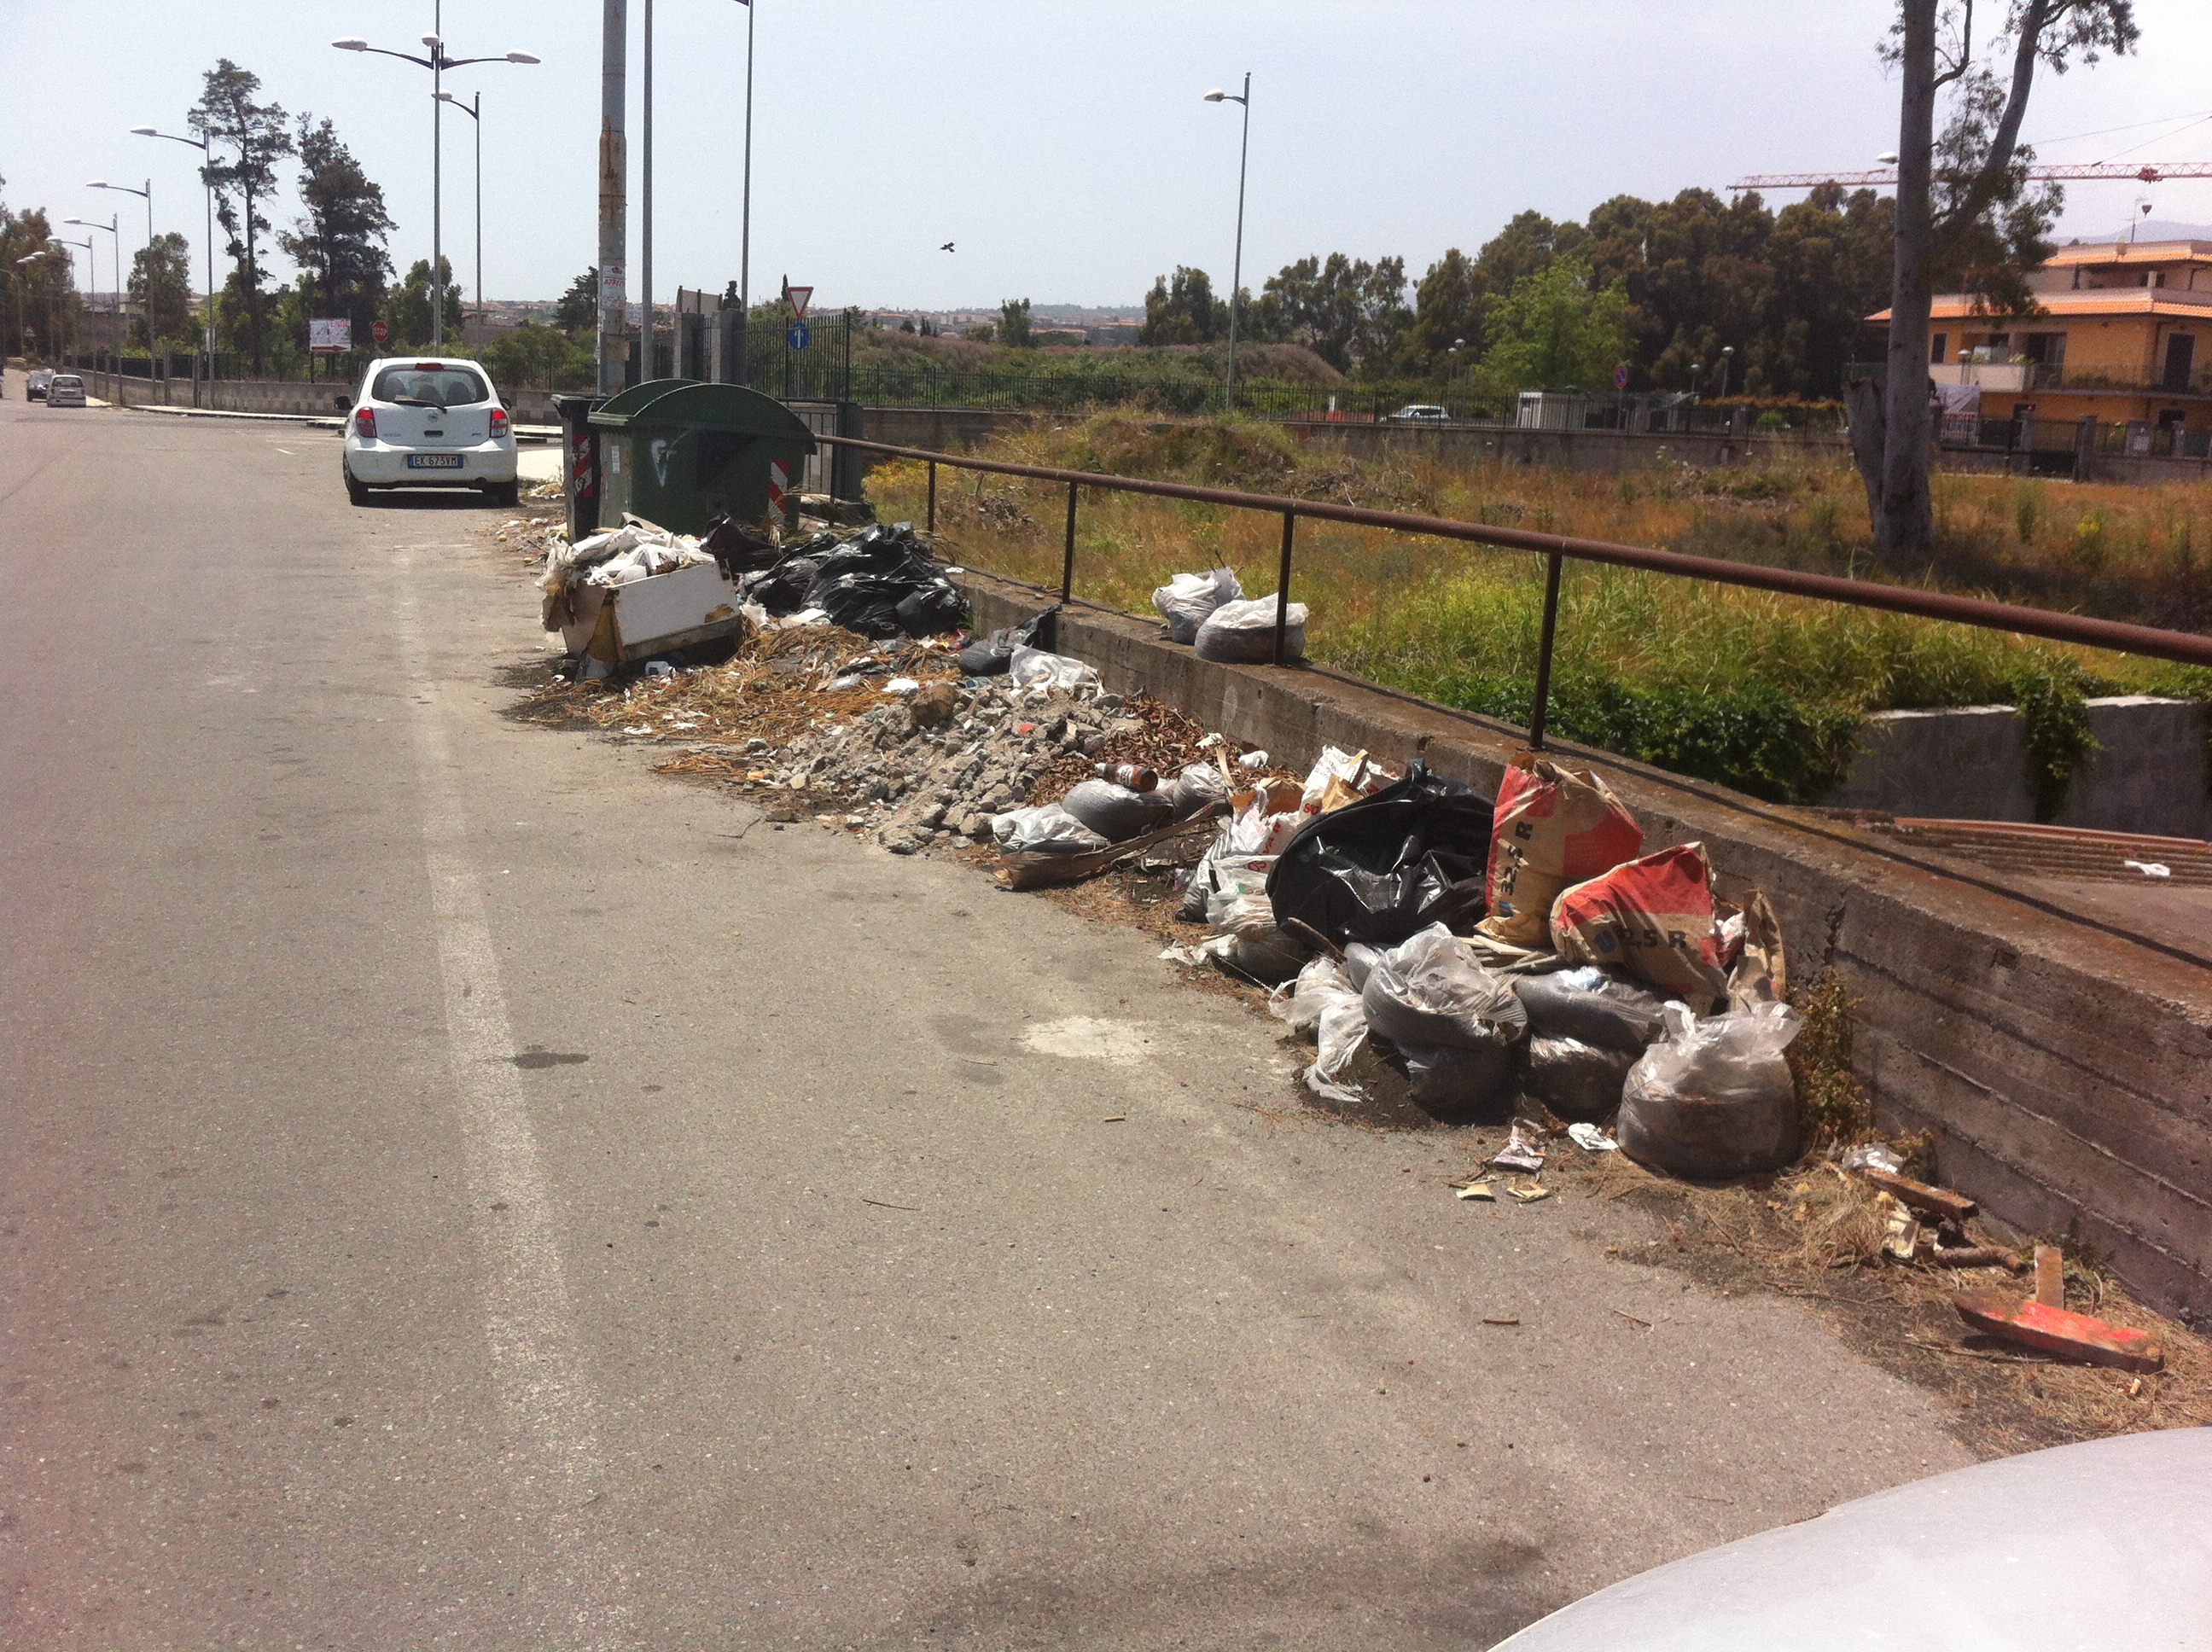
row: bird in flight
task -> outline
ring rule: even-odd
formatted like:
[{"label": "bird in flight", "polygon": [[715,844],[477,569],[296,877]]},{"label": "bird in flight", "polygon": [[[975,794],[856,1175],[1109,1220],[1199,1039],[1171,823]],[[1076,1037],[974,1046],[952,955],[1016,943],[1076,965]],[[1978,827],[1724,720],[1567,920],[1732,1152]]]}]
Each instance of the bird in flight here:
[{"label": "bird in flight", "polygon": [[952,240],[942,244],[941,250],[950,252],[955,251],[955,244]]}]

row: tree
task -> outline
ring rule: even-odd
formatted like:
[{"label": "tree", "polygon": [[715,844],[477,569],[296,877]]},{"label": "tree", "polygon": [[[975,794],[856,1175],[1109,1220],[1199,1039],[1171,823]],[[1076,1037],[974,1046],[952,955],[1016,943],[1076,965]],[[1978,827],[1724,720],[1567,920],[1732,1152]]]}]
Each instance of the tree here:
[{"label": "tree", "polygon": [[553,325],[573,337],[581,331],[596,332],[599,295],[599,269],[595,264],[574,278],[556,307]]},{"label": "tree", "polygon": [[484,351],[483,360],[502,386],[534,386],[548,389],[579,387],[592,382],[595,369],[592,355],[555,327],[526,322],[501,335]]},{"label": "tree", "polygon": [[192,333],[189,242],[184,235],[172,232],[158,235],[150,246],[140,248],[134,256],[128,290],[130,299],[140,307],[140,318],[134,325],[133,344],[152,350],[166,341],[189,338]]},{"label": "tree", "polygon": [[[1940,270],[1959,271],[1978,253],[1997,250],[2000,262],[1980,270],[1978,290],[2007,309],[2026,303],[2021,261],[2036,254],[2052,197],[2027,198],[2019,134],[2039,64],[2063,75],[2074,56],[2094,64],[2103,52],[2130,52],[2139,37],[2130,0],[2011,0],[2000,39],[2011,36],[2010,82],[2003,88],[1976,65],[1972,47],[1975,0],[1901,0],[1888,53],[1901,73],[1899,163],[1888,344],[1883,380],[1855,380],[1847,387],[1854,449],[1869,501],[1876,553],[1893,564],[1906,563],[1933,549],[1934,525],[1929,474],[1930,421],[1927,371],[1934,279]],[[1934,129],[1937,100],[1945,86],[1964,85],[1940,150]]]},{"label": "tree", "polygon": [[1146,319],[1138,336],[1140,346],[1206,344],[1227,335],[1229,307],[1213,295],[1209,275],[1202,270],[1178,265],[1171,276],[1158,277],[1146,301]]},{"label": "tree", "polygon": [[296,149],[302,164],[299,184],[302,210],[293,231],[279,236],[281,248],[309,276],[313,315],[350,319],[355,337],[364,342],[386,300],[391,268],[385,241],[394,227],[380,186],[369,179],[328,120],[301,116]]},{"label": "tree", "polygon": [[[227,250],[234,264],[234,283],[240,291],[255,371],[260,373],[264,358],[261,302],[264,272],[258,260],[259,234],[271,228],[257,204],[275,192],[275,161],[294,152],[294,141],[283,109],[276,104],[258,105],[252,100],[261,86],[258,77],[224,58],[204,76],[204,97],[187,115],[188,127],[210,143],[209,163],[202,168],[204,180],[216,191],[218,218],[230,238]],[[216,161],[214,145],[228,145],[234,155],[228,162]]]},{"label": "tree", "polygon": [[998,342],[1013,348],[1031,348],[1034,343],[1031,329],[1031,304],[1028,298],[1017,301],[1011,300],[1001,302],[1001,317],[997,333]]},{"label": "tree", "polygon": [[[415,260],[400,285],[391,291],[385,302],[384,317],[391,329],[391,346],[426,349],[432,338],[430,269],[428,260]],[[444,335],[457,341],[462,337],[463,299],[459,284],[453,280],[450,261],[441,258],[440,265],[444,298]]]},{"label": "tree", "polygon": [[1610,383],[1615,366],[1626,360],[1629,344],[1622,325],[1628,302],[1620,285],[1597,286],[1589,265],[1572,257],[1554,258],[1538,271],[1522,276],[1490,314],[1478,377],[1492,393],[1507,397],[1526,388],[1595,387]]},{"label": "tree", "polygon": [[1341,372],[1381,367],[1391,361],[1415,315],[1404,303],[1406,280],[1402,257],[1383,258],[1371,264],[1332,252],[1325,260],[1312,256],[1287,266],[1265,282],[1263,301],[1274,301],[1271,318],[1288,339],[1306,345]]},{"label": "tree", "polygon": [[0,300],[12,353],[52,360],[62,339],[70,336],[82,309],[82,299],[75,284],[66,247],[52,239],[47,217],[43,209],[30,209],[16,215],[0,206]]}]

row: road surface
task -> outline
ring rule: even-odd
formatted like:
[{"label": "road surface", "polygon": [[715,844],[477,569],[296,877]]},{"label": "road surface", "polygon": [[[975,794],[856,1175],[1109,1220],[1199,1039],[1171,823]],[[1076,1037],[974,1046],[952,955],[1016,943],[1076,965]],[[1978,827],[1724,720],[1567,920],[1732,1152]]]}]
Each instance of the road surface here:
[{"label": "road surface", "polygon": [[4,1416],[0,1642],[25,1648],[1477,1648],[1586,1590],[1678,1555],[1968,1460],[1931,1402],[1856,1359],[1793,1303],[1723,1297],[1605,1254],[1649,1238],[1638,1216],[1596,1199],[1500,1210],[1453,1200],[1454,1141],[1283,1120],[1291,1054],[1244,1005],[1179,985],[1152,945],[930,859],[908,859],[651,774],[641,753],[507,720],[505,673],[544,656],[526,580],[471,537],[490,512],[426,496],[349,508],[326,432],[25,404],[16,374],[0,408],[0,564],[12,664],[0,745],[4,787]]}]

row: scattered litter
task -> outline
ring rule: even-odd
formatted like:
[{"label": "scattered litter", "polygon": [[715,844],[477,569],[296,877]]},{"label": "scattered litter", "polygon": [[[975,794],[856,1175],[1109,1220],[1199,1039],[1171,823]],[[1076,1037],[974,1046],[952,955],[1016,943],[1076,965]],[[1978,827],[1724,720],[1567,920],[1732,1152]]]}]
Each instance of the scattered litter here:
[{"label": "scattered litter", "polygon": [[1729,1000],[1729,983],[1722,964],[1709,863],[1701,843],[1681,844],[1620,865],[1561,892],[1549,911],[1553,944],[1562,959],[1620,968],[1669,996],[1683,998],[1701,1013],[1709,1013]]},{"label": "scattered litter", "polygon": [[1265,773],[1270,765],[1269,753],[1263,750],[1245,752],[1236,760],[1239,766],[1249,771],[1259,773]]},{"label": "scattered litter", "polygon": [[[1152,793],[1158,788],[1159,776],[1156,770],[1147,766],[1127,762],[1115,764],[1101,762],[1094,766],[1094,777],[1133,793]],[[1204,765],[1193,765],[1203,772]]]},{"label": "scattered litter", "polygon": [[1013,650],[1007,671],[1014,684],[1025,689],[1073,695],[1101,692],[1103,685],[1095,668],[1080,659],[1020,646]]},{"label": "scattered litter", "polygon": [[651,677],[664,677],[673,676],[675,668],[665,659],[652,659],[647,661],[644,668],[647,674]]},{"label": "scattered litter", "polygon": [[1643,1329],[1649,1330],[1654,1328],[1652,1322],[1627,1313],[1624,1310],[1608,1309],[1607,1311]]},{"label": "scattered litter", "polygon": [[860,1200],[862,1203],[882,1208],[908,1212],[917,1212],[921,1208],[891,1203],[862,1196]]},{"label": "scattered litter", "polygon": [[1152,592],[1153,604],[1167,621],[1169,641],[1188,646],[1194,641],[1200,626],[1224,603],[1242,599],[1244,594],[1233,568],[1223,568],[1206,573],[1179,573],[1172,576],[1170,583]]},{"label": "scattered litter", "polygon": [[2147,1333],[2028,1299],[2024,1302],[2008,1295],[1968,1293],[1954,1298],[1955,1309],[1968,1325],[1990,1335],[2082,1363],[2146,1373],[2160,1371],[2164,1364],[2161,1346]]},{"label": "scattered litter", "polygon": [[1620,1145],[1636,1162],[1676,1176],[1719,1179],[1781,1167],[1797,1154],[1801,1129],[1793,1079],[1783,1054],[1802,1024],[1799,1013],[1784,1004],[1769,1004],[1699,1021],[1681,1004],[1667,1005],[1668,1038],[1647,1050],[1629,1073],[1616,1129]]},{"label": "scattered litter", "polygon": [[1046,804],[1010,811],[993,817],[989,829],[1002,851],[1060,853],[1106,848],[1109,841],[1088,828],[1058,804]]},{"label": "scattered litter", "polygon": [[1117,1114],[1115,1115],[1106,1115],[1100,1121],[1109,1123],[1127,1121],[1127,1114]]},{"label": "scattered litter", "polygon": [[1152,789],[1138,791],[1109,780],[1091,779],[1073,787],[1061,801],[1063,808],[1109,842],[1122,841],[1168,824],[1174,813],[1173,799],[1158,791],[1156,774]]},{"label": "scattered litter", "polygon": [[2124,865],[2154,878],[2166,878],[2172,876],[2171,867],[2162,863],[2140,861],[2130,859],[2123,861]]},{"label": "scattered litter", "polygon": [[1547,1156],[1537,1145],[1524,1131],[1523,1126],[1517,1121],[1510,1127],[1507,1145],[1488,1161],[1492,1166],[1534,1173],[1543,1169]]},{"label": "scattered litter", "polygon": [[1467,1183],[1458,1187],[1455,1196],[1458,1200],[1494,1202],[1496,1198],[1496,1188],[1486,1179]]},{"label": "scattered litter", "polygon": [[[1268,890],[1283,913],[1340,947],[1352,942],[1394,944],[1432,925],[1464,934],[1483,912],[1482,863],[1489,850],[1492,805],[1476,792],[1412,764],[1404,778],[1392,781],[1365,762],[1333,750],[1324,753],[1300,795],[1300,825],[1281,847],[1281,858],[1268,879]],[[1322,807],[1332,796],[1344,796],[1340,806]]]},{"label": "scattered litter", "polygon": [[1530,1182],[1510,1185],[1506,1188],[1510,1197],[1522,1204],[1537,1202],[1551,1196],[1551,1190],[1540,1183]]},{"label": "scattered litter", "polygon": [[1900,1175],[1906,1164],[1904,1157],[1890,1148],[1878,1144],[1867,1144],[1851,1147],[1844,1154],[1840,1162],[1843,1169],[1849,1170],[1878,1169],[1893,1175]]},{"label": "scattered litter", "polygon": [[1518,1327],[1522,1321],[1516,1316],[1496,1315],[1486,1315],[1481,1322],[1486,1325],[1502,1327]]},{"label": "scattered litter", "polygon": [[1569,1126],[1566,1133],[1574,1144],[1587,1151],[1600,1152],[1618,1151],[1620,1144],[1597,1125],[1587,1122],[1577,1122]]},{"label": "scattered litter", "polygon": [[2037,1245],[2033,1252],[2036,1300],[2046,1307],[2061,1308],[2064,1307],[2063,1258],[2062,1251],[2056,1246]]},{"label": "scattered litter", "polygon": [[881,687],[884,693],[896,695],[914,695],[922,686],[917,679],[902,677],[890,679]]},{"label": "scattered litter", "polygon": [[1909,1208],[1922,1214],[1954,1224],[1961,1223],[1976,1213],[1976,1202],[1952,1191],[1927,1185],[1888,1170],[1869,1165],[1855,1167],[1858,1175]]},{"label": "scattered litter", "polygon": [[1048,638],[1060,610],[1057,604],[1018,626],[994,630],[988,637],[970,642],[959,654],[960,667],[969,677],[984,677],[1007,673],[1016,651],[1030,647],[1042,636]]},{"label": "scattered litter", "polygon": [[1189,943],[1176,942],[1168,945],[1158,956],[1162,960],[1174,962],[1188,967],[1196,967],[1209,962],[1209,956],[1201,946]]},{"label": "scattered litter", "polygon": [[1317,1059],[1300,1075],[1309,1089],[1324,1098],[1347,1104],[1363,1099],[1358,1089],[1340,1081],[1366,1038],[1367,1024],[1360,998],[1341,962],[1322,956],[1304,964],[1287,999],[1280,988],[1270,997],[1269,1010],[1298,1031],[1313,1031],[1318,1045]]}]

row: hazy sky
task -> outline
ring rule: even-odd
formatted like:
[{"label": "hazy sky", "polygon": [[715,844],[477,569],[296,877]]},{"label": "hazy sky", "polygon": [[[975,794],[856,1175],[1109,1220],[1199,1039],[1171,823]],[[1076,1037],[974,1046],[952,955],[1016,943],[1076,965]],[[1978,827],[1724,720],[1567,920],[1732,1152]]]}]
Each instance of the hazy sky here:
[{"label": "hazy sky", "polygon": [[[811,281],[819,305],[951,308],[1027,295],[1040,303],[1130,304],[1175,263],[1200,264],[1227,285],[1236,203],[1238,109],[1201,101],[1205,90],[1255,76],[1244,272],[1249,286],[1304,253],[1403,254],[1413,276],[1450,245],[1473,251],[1522,208],[1574,218],[1617,192],[1657,197],[1756,171],[1865,166],[1894,142],[1895,88],[1875,55],[1891,0],[759,0],[752,288]],[[180,131],[205,68],[227,55],[261,76],[266,98],[334,118],[398,219],[394,264],[428,255],[431,217],[429,76],[411,64],[332,51],[338,35],[411,51],[433,27],[433,0],[4,0],[7,94],[0,100],[0,167],[9,205],[103,220],[120,210],[127,252],[144,236],[143,203],[83,183],[154,179],[156,228],[186,232],[202,269],[203,197],[185,147],[128,135],[139,124]],[[453,73],[449,86],[485,94],[485,284],[492,297],[551,298],[593,259],[600,7],[596,0],[445,0],[442,30],[455,56],[530,50],[543,66],[485,65]],[[738,274],[744,9],[732,0],[657,0],[656,287],[720,286]],[[2039,81],[2027,127],[2046,160],[2212,159],[2212,8],[2200,0],[2136,0],[2145,41],[2140,56]],[[446,242],[459,276],[474,288],[470,121],[446,119]],[[2139,184],[2074,185],[2065,228],[2103,235],[2131,216]],[[631,0],[632,297],[638,276],[641,0]],[[2212,222],[2212,180],[2160,185],[2156,218]],[[103,233],[98,285],[112,284]]]}]

